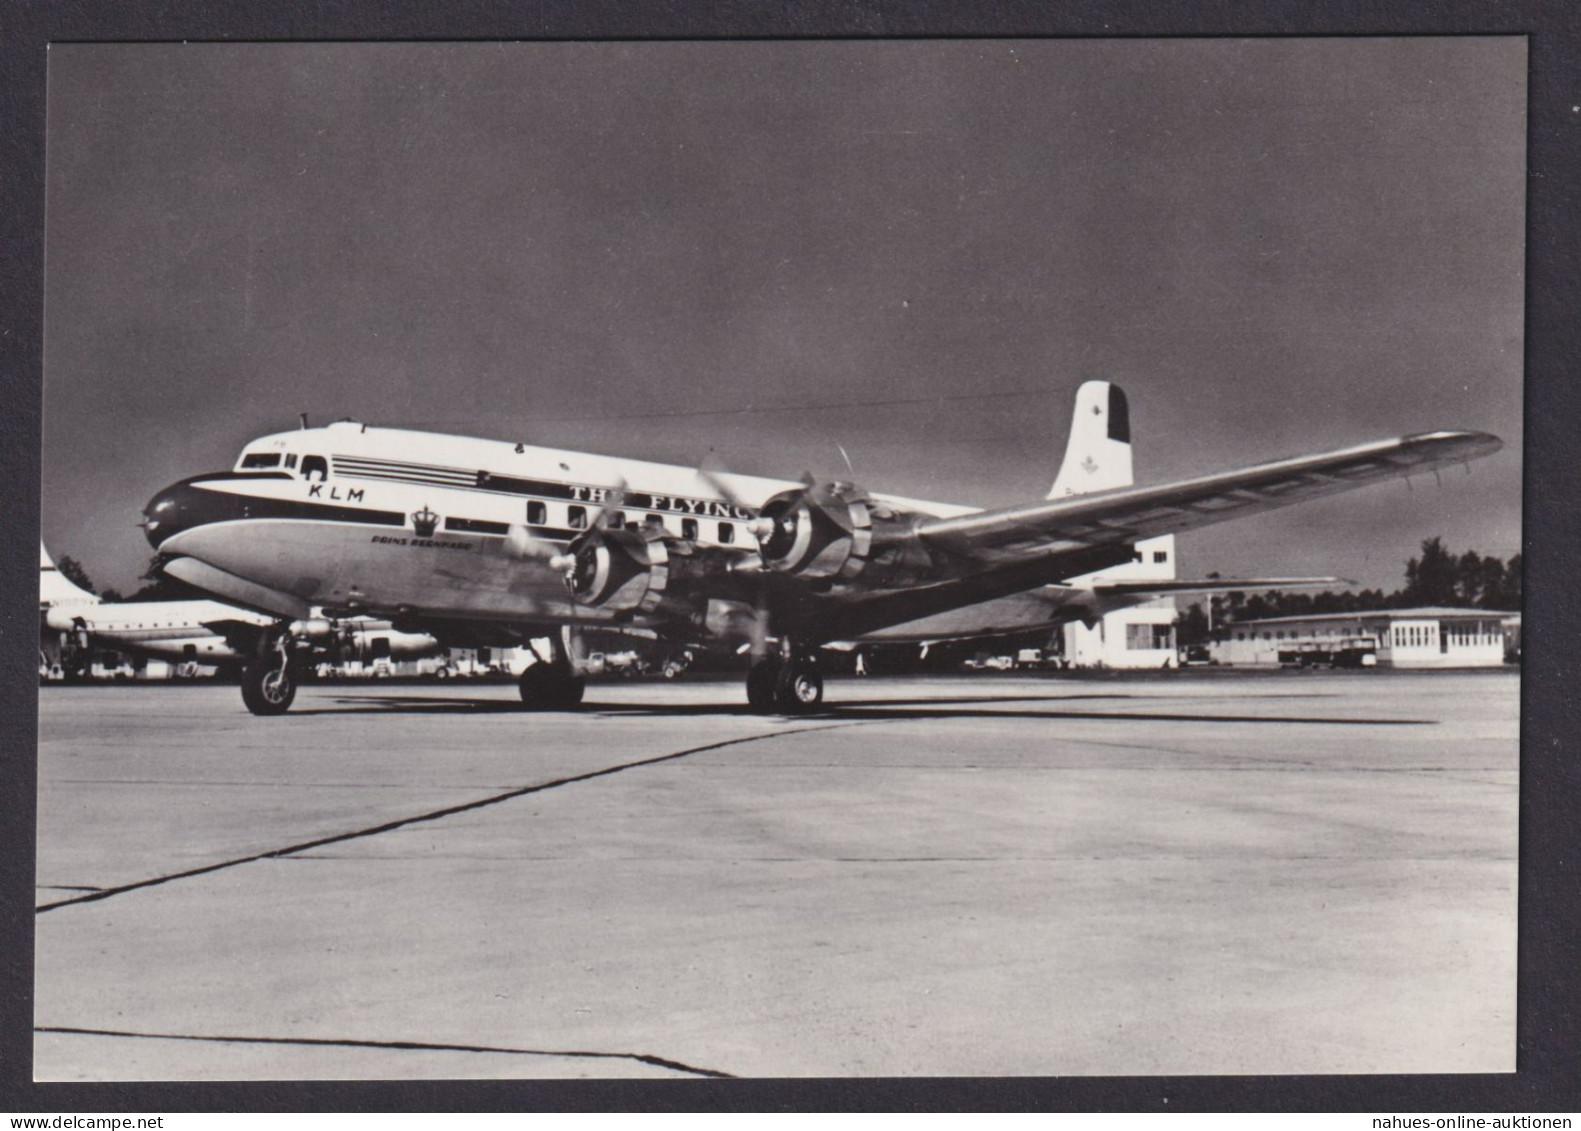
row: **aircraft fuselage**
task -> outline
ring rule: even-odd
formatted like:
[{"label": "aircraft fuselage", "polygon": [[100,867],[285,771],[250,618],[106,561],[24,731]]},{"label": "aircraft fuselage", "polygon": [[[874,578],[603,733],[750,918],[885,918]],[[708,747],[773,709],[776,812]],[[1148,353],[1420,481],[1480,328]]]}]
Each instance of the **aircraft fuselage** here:
[{"label": "aircraft fuselage", "polygon": [[[299,617],[308,606],[336,613],[533,625],[643,626],[654,622],[572,600],[562,570],[549,562],[592,524],[662,527],[665,533],[739,558],[745,568],[757,565],[757,543],[745,527],[762,501],[799,483],[742,475],[706,476],[693,468],[494,441],[376,428],[343,422],[264,437],[248,445],[231,471],[188,479],[157,494],[145,510],[149,541],[175,560],[168,571],[227,599],[267,608],[260,590],[279,603],[270,611]],[[743,641],[750,633],[750,612],[724,598],[699,614],[696,636]],[[914,513],[942,516],[968,513],[972,508],[902,499],[885,499]]]}]

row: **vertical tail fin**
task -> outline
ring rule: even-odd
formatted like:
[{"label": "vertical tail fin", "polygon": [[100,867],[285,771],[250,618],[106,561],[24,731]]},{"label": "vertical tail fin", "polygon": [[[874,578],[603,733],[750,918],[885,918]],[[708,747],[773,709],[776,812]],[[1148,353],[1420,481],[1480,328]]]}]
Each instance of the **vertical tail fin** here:
[{"label": "vertical tail fin", "polygon": [[1122,388],[1109,382],[1096,380],[1083,383],[1078,390],[1064,460],[1047,498],[1054,499],[1129,486],[1133,483],[1128,402]]},{"label": "vertical tail fin", "polygon": [[40,603],[43,608],[60,605],[98,604],[101,600],[98,596],[80,587],[65,577],[53,562],[41,541],[40,574]]}]

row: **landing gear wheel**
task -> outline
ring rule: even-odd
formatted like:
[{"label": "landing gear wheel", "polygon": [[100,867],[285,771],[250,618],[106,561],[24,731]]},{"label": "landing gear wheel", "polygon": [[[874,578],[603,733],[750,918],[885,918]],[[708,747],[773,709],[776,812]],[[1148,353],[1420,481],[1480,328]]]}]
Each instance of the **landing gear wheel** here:
[{"label": "landing gear wheel", "polygon": [[773,713],[776,708],[776,688],[780,672],[780,664],[773,660],[764,660],[753,664],[749,670],[746,682],[747,700],[752,709],[760,713]]},{"label": "landing gear wheel", "polygon": [[252,714],[263,716],[279,715],[286,712],[292,704],[296,692],[297,680],[290,664],[271,663],[267,659],[244,666],[241,675],[242,700]]},{"label": "landing gear wheel", "polygon": [[778,682],[775,691],[775,705],[779,711],[788,714],[798,714],[813,711],[821,704],[823,696],[823,681],[820,673],[809,664],[794,664],[788,666]]},{"label": "landing gear wheel", "polygon": [[520,694],[526,708],[530,710],[568,710],[576,708],[582,701],[585,689],[585,678],[571,675],[569,671],[557,665],[546,663],[535,663],[523,671],[518,681]]}]

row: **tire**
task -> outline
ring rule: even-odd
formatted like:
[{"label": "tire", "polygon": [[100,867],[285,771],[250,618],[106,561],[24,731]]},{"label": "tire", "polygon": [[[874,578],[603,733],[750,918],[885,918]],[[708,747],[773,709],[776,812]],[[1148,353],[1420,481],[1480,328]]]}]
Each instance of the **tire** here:
[{"label": "tire", "polygon": [[545,663],[537,663],[524,670],[518,681],[519,690],[524,706],[529,710],[570,710],[580,705],[585,692],[586,678],[573,676],[560,667]]},{"label": "tire", "polygon": [[772,661],[760,661],[750,668],[747,676],[746,687],[748,703],[753,710],[762,713],[773,713],[776,709],[776,685],[778,681],[780,665]]},{"label": "tire", "polygon": [[297,679],[290,665],[278,666],[254,663],[243,667],[241,678],[242,698],[249,711],[257,716],[271,716],[283,714],[290,708],[297,690]]},{"label": "tire", "polygon": [[776,706],[784,714],[802,714],[816,710],[823,701],[823,681],[820,673],[810,665],[794,665],[779,682],[776,688]]}]

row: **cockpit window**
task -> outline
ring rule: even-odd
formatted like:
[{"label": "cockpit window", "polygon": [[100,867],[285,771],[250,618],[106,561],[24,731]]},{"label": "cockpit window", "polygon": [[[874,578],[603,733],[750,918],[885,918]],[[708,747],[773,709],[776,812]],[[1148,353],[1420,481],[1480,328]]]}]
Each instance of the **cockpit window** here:
[{"label": "cockpit window", "polygon": [[320,481],[327,479],[329,471],[327,458],[316,455],[303,455],[301,462],[301,473],[304,479],[311,481]]},{"label": "cockpit window", "polygon": [[285,455],[284,463],[284,467],[288,469],[293,469],[297,467],[298,456],[294,453],[289,453]]},{"label": "cockpit window", "polygon": [[281,461],[281,454],[277,452],[255,452],[245,454],[241,465],[242,469],[263,469],[279,467]]}]

